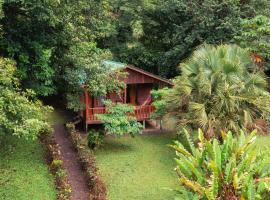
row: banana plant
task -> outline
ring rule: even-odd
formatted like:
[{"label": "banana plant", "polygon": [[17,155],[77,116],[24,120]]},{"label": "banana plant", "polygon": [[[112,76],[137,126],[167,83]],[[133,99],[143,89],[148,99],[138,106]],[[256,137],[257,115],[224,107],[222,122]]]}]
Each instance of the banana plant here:
[{"label": "banana plant", "polygon": [[177,165],[175,169],[179,178],[180,185],[185,188],[185,193],[181,188],[182,197],[186,196],[190,196],[190,192],[193,194],[195,199],[206,200],[263,200],[270,199],[270,157],[269,150],[258,150],[255,143],[256,139],[256,130],[247,135],[242,130],[239,137],[233,137],[232,132],[222,132],[222,142],[216,139],[207,140],[204,136],[202,130],[198,129],[198,143],[195,145],[186,129],[183,129],[180,133],[184,135],[185,141],[185,146],[177,140],[171,146],[176,152],[176,156],[175,160]]}]

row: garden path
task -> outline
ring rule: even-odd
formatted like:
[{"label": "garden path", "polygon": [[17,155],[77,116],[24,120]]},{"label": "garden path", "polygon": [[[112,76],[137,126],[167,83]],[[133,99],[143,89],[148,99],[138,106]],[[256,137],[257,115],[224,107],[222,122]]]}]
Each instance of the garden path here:
[{"label": "garden path", "polygon": [[72,190],[71,196],[71,200],[85,200],[89,199],[89,189],[87,184],[87,180],[84,171],[83,171],[78,159],[77,153],[74,149],[72,144],[68,137],[68,135],[63,124],[58,123],[54,125],[54,133],[56,141],[59,144],[61,153],[63,157],[63,165],[67,172],[68,179],[70,183]]}]

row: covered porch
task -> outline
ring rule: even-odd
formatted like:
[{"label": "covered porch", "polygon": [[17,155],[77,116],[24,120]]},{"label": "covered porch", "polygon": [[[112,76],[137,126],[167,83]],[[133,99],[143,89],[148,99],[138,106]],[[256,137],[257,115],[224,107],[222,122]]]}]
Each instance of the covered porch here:
[{"label": "covered porch", "polygon": [[134,107],[134,117],[136,117],[137,121],[144,121],[150,119],[152,111],[154,113],[154,106],[150,104],[152,103],[151,91],[153,87],[153,84],[127,84],[125,89],[119,94],[114,93],[110,93],[105,97],[93,97],[89,92],[85,94],[85,102],[87,106],[85,113],[85,120],[87,124],[102,124],[102,122],[98,119],[97,115],[106,113],[106,108],[103,102],[104,99],[109,99],[115,103],[121,103],[128,104]]}]

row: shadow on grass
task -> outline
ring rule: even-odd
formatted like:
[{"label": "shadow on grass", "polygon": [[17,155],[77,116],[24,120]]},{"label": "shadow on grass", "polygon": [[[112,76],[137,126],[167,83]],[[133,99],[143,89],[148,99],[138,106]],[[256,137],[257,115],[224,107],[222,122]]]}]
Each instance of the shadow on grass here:
[{"label": "shadow on grass", "polygon": [[105,141],[102,146],[99,150],[99,151],[108,152],[121,152],[134,151],[134,147],[132,145],[124,144],[124,142],[122,141],[118,141],[117,138],[113,138],[112,140],[111,138],[106,140]]}]

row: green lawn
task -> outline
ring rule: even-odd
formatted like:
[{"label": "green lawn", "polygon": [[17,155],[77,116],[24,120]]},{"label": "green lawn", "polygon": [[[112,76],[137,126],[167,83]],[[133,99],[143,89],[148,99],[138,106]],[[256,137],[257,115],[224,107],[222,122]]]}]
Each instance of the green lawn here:
[{"label": "green lawn", "polygon": [[172,143],[173,137],[170,135],[144,135],[142,136],[138,136],[134,138],[129,137],[113,138],[106,138],[105,143],[102,148],[96,152],[97,160],[97,165],[100,169],[100,173],[105,181],[108,188],[108,200],[155,200],[174,199],[174,192],[170,191],[169,188],[174,189],[178,188],[177,177],[174,171],[174,152],[166,145]]},{"label": "green lawn", "polygon": [[259,148],[270,147],[270,136],[260,136],[258,137],[256,142]]},{"label": "green lawn", "polygon": [[52,174],[51,176],[49,172],[47,166],[44,161],[44,153],[43,149],[41,145],[38,141],[27,141],[20,139],[9,137],[4,139],[0,146],[0,199],[3,200],[52,200],[56,199],[56,190],[54,184]]},{"label": "green lawn", "polygon": [[[13,137],[7,137],[0,140],[0,200],[52,200],[56,199],[56,191],[53,178],[49,171],[44,159],[44,150],[42,146],[38,140],[35,141],[20,139]],[[64,120],[58,112],[52,112],[48,117],[51,124],[58,123],[64,123]]]}]

